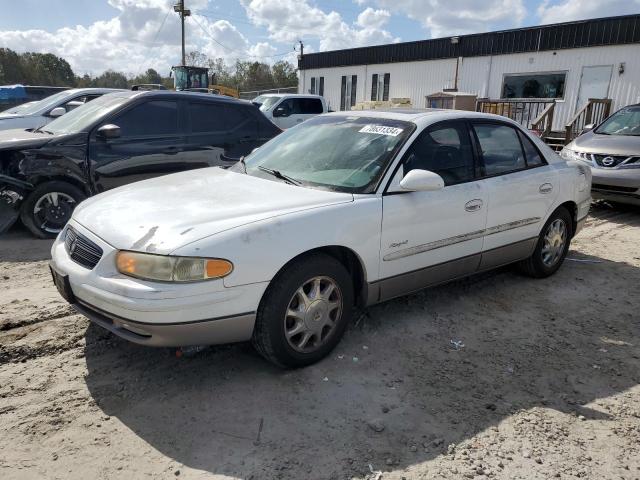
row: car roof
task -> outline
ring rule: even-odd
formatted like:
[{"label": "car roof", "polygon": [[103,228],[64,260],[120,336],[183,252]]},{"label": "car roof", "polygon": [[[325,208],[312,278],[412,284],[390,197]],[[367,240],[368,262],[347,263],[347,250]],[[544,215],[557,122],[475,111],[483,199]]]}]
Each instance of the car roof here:
[{"label": "car roof", "polygon": [[151,90],[147,91],[143,90],[134,91],[130,90],[123,90],[111,94],[112,96],[134,98],[147,98],[194,99],[215,102],[237,104],[248,106],[254,106],[249,100],[242,100],[222,95],[209,93],[165,90]]},{"label": "car roof", "polygon": [[332,116],[361,117],[389,119],[411,122],[421,126],[434,123],[438,121],[453,119],[470,118],[497,120],[507,123],[520,125],[508,118],[503,116],[493,114],[469,111],[422,108],[385,108],[387,109],[364,110],[357,110],[334,112],[326,114]]},{"label": "car roof", "polygon": [[288,93],[264,93],[257,96],[262,97],[286,97],[284,96],[293,97],[299,97],[320,98],[324,98],[320,95],[312,94],[289,93]]},{"label": "car roof", "polygon": [[74,88],[65,91],[75,93],[107,93],[124,92],[129,91],[124,89],[110,88],[85,87],[87,88]]}]

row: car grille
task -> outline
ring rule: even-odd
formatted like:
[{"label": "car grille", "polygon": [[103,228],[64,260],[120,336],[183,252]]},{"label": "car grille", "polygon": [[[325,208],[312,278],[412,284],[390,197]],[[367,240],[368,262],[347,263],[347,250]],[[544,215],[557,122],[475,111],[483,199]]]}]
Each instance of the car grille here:
[{"label": "car grille", "polygon": [[67,252],[72,260],[86,268],[93,269],[100,259],[104,251],[96,244],[83,235],[79,233],[69,226],[66,233],[65,240],[65,247]]},{"label": "car grille", "polygon": [[618,166],[624,162],[625,165],[640,165],[640,157],[619,156],[599,154],[593,154],[592,156],[597,165],[601,167],[608,168],[614,168]]}]

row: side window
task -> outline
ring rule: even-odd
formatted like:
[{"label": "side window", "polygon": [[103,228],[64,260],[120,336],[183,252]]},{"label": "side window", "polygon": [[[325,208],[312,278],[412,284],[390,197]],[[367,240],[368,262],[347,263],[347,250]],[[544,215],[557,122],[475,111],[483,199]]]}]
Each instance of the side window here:
[{"label": "side window", "polygon": [[474,160],[468,131],[464,123],[454,122],[446,123],[429,128],[419,136],[409,149],[406,155],[403,167],[405,174],[414,169],[428,170],[438,174],[443,178],[446,186],[474,180]]},{"label": "side window", "polygon": [[117,117],[110,122],[119,126],[121,130],[122,137],[153,135],[174,134],[178,133],[178,124],[177,103],[173,101],[151,101],[136,106]]},{"label": "side window", "polygon": [[297,105],[294,101],[294,99],[286,99],[281,102],[276,108],[283,108],[285,112],[289,115],[296,113],[296,109]]},{"label": "side window", "polygon": [[533,144],[523,133],[519,131],[518,134],[522,143],[524,150],[526,158],[526,163],[528,168],[540,166],[546,164],[536,147]]},{"label": "side window", "polygon": [[244,107],[240,107],[231,105],[225,105],[225,117],[228,130],[232,130],[237,128],[241,124],[245,122],[249,117],[248,111],[247,113]]},{"label": "side window", "polygon": [[526,168],[525,159],[519,139],[515,129],[506,125],[486,123],[488,124],[474,124],[474,129],[478,139],[485,170],[485,174],[488,176],[498,175],[523,169]]},{"label": "side window", "polygon": [[241,109],[234,106],[218,104],[211,102],[205,103],[189,103],[188,108],[190,119],[192,133],[208,133],[228,131],[236,129],[239,125],[245,121],[247,117]]},{"label": "side window", "polygon": [[189,103],[188,108],[191,126],[191,131],[195,133],[212,132],[226,130],[227,127],[224,116],[224,111],[223,106],[211,103]]},{"label": "side window", "polygon": [[294,99],[298,106],[296,113],[305,114],[320,114],[323,112],[322,103],[319,99],[311,98],[305,99]]}]

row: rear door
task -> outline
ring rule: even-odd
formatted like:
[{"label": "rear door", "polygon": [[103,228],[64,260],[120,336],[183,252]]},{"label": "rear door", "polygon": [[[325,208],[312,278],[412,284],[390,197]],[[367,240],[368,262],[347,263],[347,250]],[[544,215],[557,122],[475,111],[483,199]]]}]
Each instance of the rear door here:
[{"label": "rear door", "polygon": [[[133,182],[165,174],[177,172],[190,167],[184,163],[185,138],[179,118],[180,103],[173,99],[149,99],[111,117],[101,123],[90,135],[88,158],[90,172],[96,191],[102,191]],[[115,124],[121,128],[121,137],[113,139],[102,139],[97,136],[96,131],[99,127],[108,124]]]},{"label": "rear door", "polygon": [[188,124],[187,155],[188,162],[195,167],[220,166],[230,166],[262,144],[258,134],[258,119],[246,106],[229,102],[222,102],[190,100],[187,104],[187,120]]},{"label": "rear door", "polygon": [[535,145],[517,127],[497,121],[471,121],[481,164],[481,171],[488,194],[488,213],[481,268],[490,268],[518,260],[528,255],[535,244],[545,218],[553,204],[558,191],[557,172],[548,165]]}]

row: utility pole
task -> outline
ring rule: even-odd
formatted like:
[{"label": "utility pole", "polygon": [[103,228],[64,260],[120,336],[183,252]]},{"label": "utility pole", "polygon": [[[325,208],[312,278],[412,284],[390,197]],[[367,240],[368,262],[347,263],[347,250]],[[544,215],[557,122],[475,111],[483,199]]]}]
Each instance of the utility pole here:
[{"label": "utility pole", "polygon": [[181,21],[181,37],[182,57],[182,61],[181,65],[185,66],[186,62],[185,45],[185,30],[184,26],[185,18],[186,17],[191,15],[191,10],[185,9],[184,4],[184,0],[180,0],[177,4],[174,5],[174,11],[180,15]]}]

